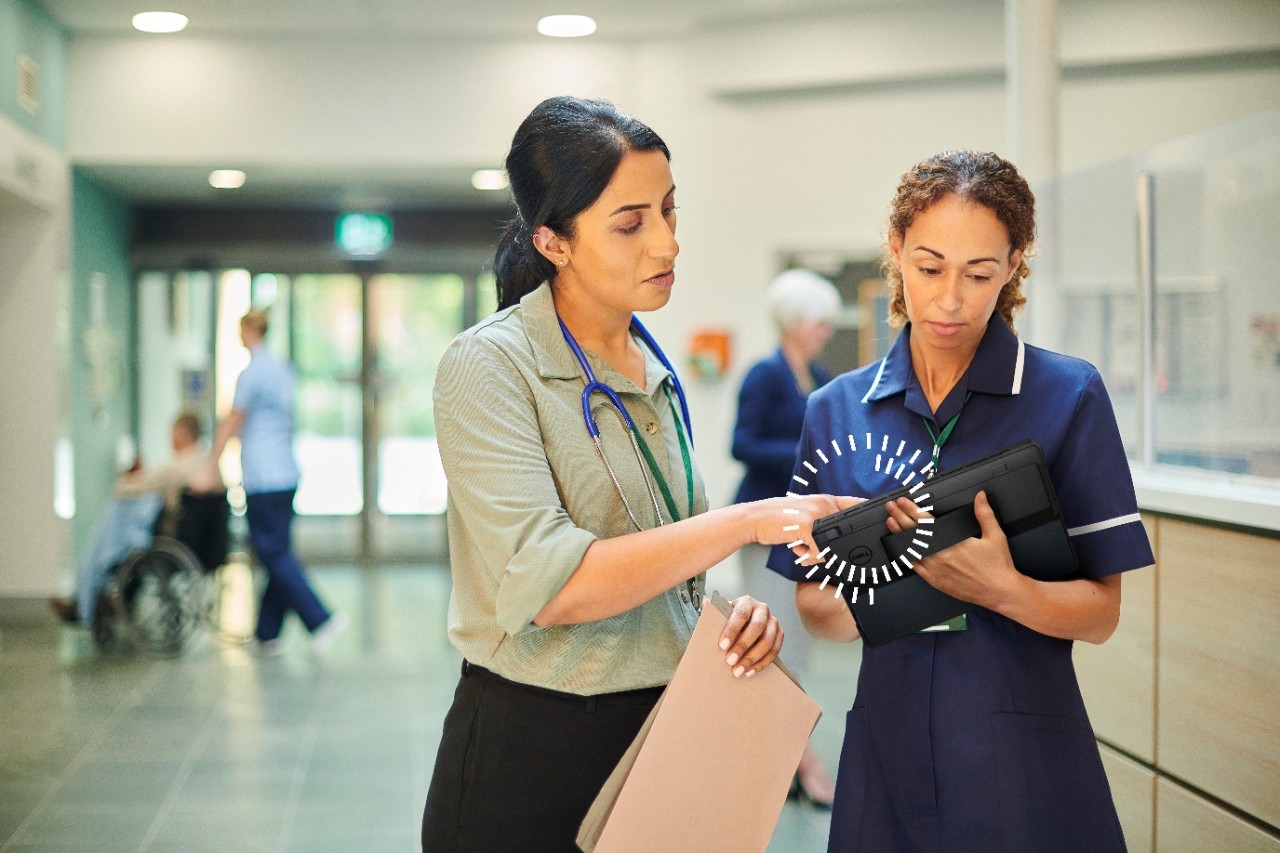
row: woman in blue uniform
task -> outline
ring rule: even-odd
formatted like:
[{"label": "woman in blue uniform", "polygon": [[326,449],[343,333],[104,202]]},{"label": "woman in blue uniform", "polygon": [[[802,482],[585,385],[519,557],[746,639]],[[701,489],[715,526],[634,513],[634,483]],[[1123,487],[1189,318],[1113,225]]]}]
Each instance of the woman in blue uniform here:
[{"label": "woman in blue uniform", "polygon": [[[885,358],[836,379],[810,397],[796,471],[833,439],[866,432],[932,451],[944,471],[1025,439],[1035,439],[1043,450],[1081,569],[1076,579],[1052,583],[1035,581],[1014,570],[1006,540],[983,494],[974,503],[983,534],[917,562],[917,571],[934,587],[972,604],[963,630],[925,632],[863,650],[857,697],[847,717],[829,851],[1123,851],[1124,841],[1072,664],[1072,641],[1105,642],[1117,625],[1121,595],[1120,572],[1150,565],[1154,558],[1137,510],[1129,469],[1110,401],[1096,368],[1080,360],[1026,345],[1012,330],[1015,313],[1024,302],[1025,259],[1035,236],[1033,193],[1012,165],[993,154],[962,151],[938,154],[905,173],[892,205],[884,254],[892,319],[906,326]],[[809,490],[875,496],[899,485],[853,453],[807,477]],[[808,628],[820,637],[851,642],[858,632],[845,604],[811,582],[797,589],[797,604]],[[905,499],[891,510],[890,531],[915,525],[916,507]],[[779,569],[791,563],[784,551],[772,560]]]}]

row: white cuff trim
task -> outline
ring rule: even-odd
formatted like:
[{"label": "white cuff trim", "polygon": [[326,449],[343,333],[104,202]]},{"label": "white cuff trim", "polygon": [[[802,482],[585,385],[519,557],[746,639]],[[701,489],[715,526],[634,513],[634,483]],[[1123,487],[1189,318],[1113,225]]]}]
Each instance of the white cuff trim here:
[{"label": "white cuff trim", "polygon": [[1128,515],[1114,518],[1074,528],[1069,528],[1067,532],[1069,536],[1078,536],[1097,532],[1130,523],[1141,522],[1141,514],[1135,513]]}]

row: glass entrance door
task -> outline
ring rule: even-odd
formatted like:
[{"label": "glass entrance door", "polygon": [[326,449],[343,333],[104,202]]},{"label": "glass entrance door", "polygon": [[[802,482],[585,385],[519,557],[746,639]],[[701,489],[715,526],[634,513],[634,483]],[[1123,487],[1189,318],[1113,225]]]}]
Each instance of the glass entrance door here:
[{"label": "glass entrance door", "polygon": [[217,415],[229,410],[235,379],[248,357],[238,343],[238,320],[249,305],[269,311],[268,348],[292,362],[297,376],[295,452],[303,477],[295,500],[299,552],[308,560],[419,560],[443,557],[445,550],[445,480],[436,445],[432,401],[436,367],[447,345],[475,315],[493,310],[491,277],[472,278],[456,274],[251,274],[239,270],[216,273],[216,353],[209,353],[216,366]]},{"label": "glass entrance door", "polygon": [[462,329],[466,291],[464,280],[456,274],[422,275],[381,274],[367,280],[368,308],[367,340],[370,344],[365,391],[369,440],[365,443],[368,492],[377,496],[367,516],[369,543],[373,553],[383,559],[418,553],[443,539],[444,529],[439,521],[445,511],[446,483],[436,444],[432,400],[436,368],[447,344]]}]

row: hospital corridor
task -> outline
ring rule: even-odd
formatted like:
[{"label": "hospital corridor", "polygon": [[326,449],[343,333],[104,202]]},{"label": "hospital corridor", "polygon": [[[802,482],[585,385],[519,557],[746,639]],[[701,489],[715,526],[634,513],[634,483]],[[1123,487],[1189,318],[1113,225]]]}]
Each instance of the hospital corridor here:
[{"label": "hospital corridor", "polygon": [[0,853],[846,853],[1050,851],[1280,853],[1280,92],[1280,1],[1204,0],[430,0],[0,0]]}]

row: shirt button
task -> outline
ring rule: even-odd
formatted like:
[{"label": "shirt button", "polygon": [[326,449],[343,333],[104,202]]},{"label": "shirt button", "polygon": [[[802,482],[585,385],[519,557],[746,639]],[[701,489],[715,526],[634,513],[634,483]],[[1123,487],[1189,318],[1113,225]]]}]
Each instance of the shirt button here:
[{"label": "shirt button", "polygon": [[648,422],[645,426],[645,431],[651,436],[657,435],[658,430],[658,426],[656,422]]},{"label": "shirt button", "polygon": [[686,604],[690,604],[690,600],[688,592],[686,589],[682,589],[680,593],[681,600]]}]

